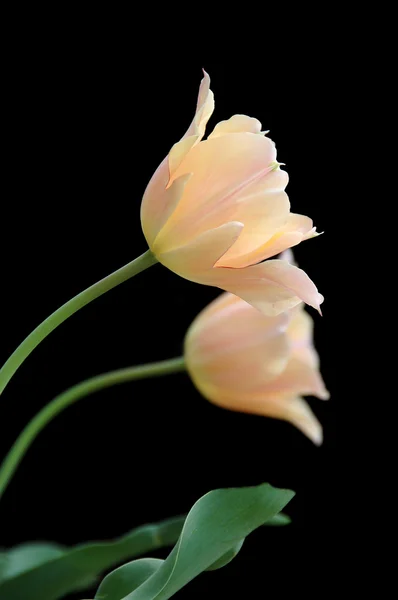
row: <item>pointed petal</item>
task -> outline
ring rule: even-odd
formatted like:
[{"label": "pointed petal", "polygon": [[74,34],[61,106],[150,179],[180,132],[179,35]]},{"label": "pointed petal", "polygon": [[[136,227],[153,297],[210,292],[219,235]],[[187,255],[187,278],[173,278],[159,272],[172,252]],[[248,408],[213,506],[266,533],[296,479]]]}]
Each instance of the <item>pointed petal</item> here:
[{"label": "pointed petal", "polygon": [[276,393],[286,395],[311,395],[323,400],[328,400],[330,395],[326,388],[322,378],[318,369],[296,358],[292,358],[289,362],[286,368],[280,376],[268,384],[264,390],[268,394]]},{"label": "pointed petal", "polygon": [[[211,272],[214,264],[228,249],[236,240],[239,236],[243,228],[243,224],[238,222],[229,222],[217,228],[207,231],[195,238],[185,245],[168,249],[161,241],[157,242],[157,246],[154,251],[159,261],[171,270],[183,277],[192,281],[196,281],[202,283],[207,278],[207,274]],[[166,242],[172,243],[171,239],[167,237]]]},{"label": "pointed petal", "polygon": [[286,413],[284,418],[291,423],[306,435],[315,445],[320,446],[323,441],[323,431],[322,426],[314,414],[307,402],[302,397],[296,397],[292,398],[285,399],[285,405]]},{"label": "pointed petal", "polygon": [[[257,257],[258,251],[264,247],[266,240],[273,239],[275,232],[285,223],[289,216],[290,203],[287,194],[283,191],[275,191],[267,192],[262,190],[255,195],[248,197],[237,205],[234,212],[234,218],[244,223],[245,227],[239,239],[221,259],[217,266],[233,267],[240,268],[254,264],[262,259],[260,250],[260,258]],[[298,234],[301,241],[302,234]]]},{"label": "pointed petal", "polygon": [[[280,227],[274,229],[273,235],[269,236],[267,230],[264,230],[263,240],[261,240],[260,221],[259,223],[257,237],[253,238],[253,242],[257,242],[256,247],[250,250],[250,245],[244,246],[244,236],[239,240],[240,246],[234,246],[227,255],[223,257],[222,266],[229,266],[240,268],[255,264],[272,257],[296,245],[305,240],[318,235],[311,219],[305,216],[291,213],[287,217],[286,222]],[[241,220],[246,224],[243,218]],[[237,251],[242,249],[240,253]]]},{"label": "pointed petal", "polygon": [[314,284],[304,271],[282,260],[273,260],[243,269],[215,268],[201,282],[217,286],[238,296],[267,315],[274,316],[297,305],[303,301],[319,311],[323,298]]},{"label": "pointed petal", "polygon": [[210,76],[203,70],[204,76],[200,85],[196,111],[195,117],[194,118],[184,137],[194,136],[198,136],[200,140],[204,136],[206,125],[214,110],[214,95],[210,88]]}]

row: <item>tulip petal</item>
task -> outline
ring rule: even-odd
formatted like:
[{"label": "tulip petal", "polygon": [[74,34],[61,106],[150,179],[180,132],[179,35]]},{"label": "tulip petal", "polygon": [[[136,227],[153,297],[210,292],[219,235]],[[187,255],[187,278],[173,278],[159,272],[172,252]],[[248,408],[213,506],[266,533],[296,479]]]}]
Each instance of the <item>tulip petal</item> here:
[{"label": "tulip petal", "polygon": [[[264,246],[266,240],[273,239],[275,231],[279,229],[285,223],[289,216],[290,203],[287,194],[283,191],[275,191],[267,192],[262,190],[255,195],[247,197],[236,206],[233,215],[233,219],[243,222],[245,227],[239,239],[222,258],[216,266],[220,266],[240,268],[260,262],[263,257],[257,258],[258,249]],[[300,241],[303,236],[299,234]],[[261,181],[258,186],[261,187]]]},{"label": "tulip petal", "polygon": [[317,368],[309,365],[304,361],[302,361],[297,358],[292,358],[289,362],[286,368],[280,376],[274,380],[268,383],[264,391],[270,394],[275,393],[287,395],[311,395],[323,400],[328,400],[330,395]]},{"label": "tulip petal", "polygon": [[319,368],[319,357],[313,345],[313,335],[314,323],[312,317],[304,310],[304,306],[300,305],[290,311],[290,322],[287,331],[290,339],[292,355],[314,368]]},{"label": "tulip petal", "polygon": [[246,132],[258,134],[261,133],[261,123],[259,120],[240,114],[235,114],[230,119],[219,122],[215,127],[212,133],[208,137],[208,139],[222,136],[231,133]]},{"label": "tulip petal", "polygon": [[253,393],[249,392],[245,394],[239,389],[232,391],[216,386],[208,380],[207,381],[193,377],[193,381],[203,395],[214,404],[223,408],[239,412],[253,414],[288,421],[301,431],[316,445],[321,445],[323,440],[323,433],[321,425],[306,401],[302,398],[297,396],[291,396],[273,395]]},{"label": "tulip petal", "polygon": [[[253,134],[238,133],[205,141],[192,147],[173,176],[178,177],[186,173],[193,173],[182,201],[167,224],[163,234],[176,240],[182,245],[207,230],[215,228],[229,221],[245,221],[233,215],[245,215],[245,200],[261,193],[265,195],[275,189],[279,189],[287,183],[287,176],[274,176],[270,164],[275,156],[275,147],[269,139]],[[277,226],[283,226],[284,218]],[[285,210],[281,204],[281,212]]]},{"label": "tulip petal", "polygon": [[[235,302],[232,295],[227,295],[227,304],[222,296],[221,301],[223,308],[217,308],[203,318],[199,316],[190,329],[185,342],[185,352],[188,366],[192,363],[196,371],[204,372],[200,379],[210,378],[213,383],[226,389],[234,389],[241,388],[245,390],[256,387],[262,387],[269,381],[280,375],[287,366],[291,350],[288,337],[284,334],[289,322],[289,315],[283,313],[276,317],[267,317],[237,297]],[[219,306],[219,302],[214,303]]]},{"label": "tulip petal", "polygon": [[206,125],[214,110],[214,95],[210,88],[210,76],[203,70],[204,76],[200,85],[196,111],[195,116],[190,126],[184,136],[184,138],[194,135],[199,137],[199,141],[202,138],[205,132]]},{"label": "tulip petal", "polygon": [[170,187],[175,179],[174,175],[177,170],[190,150],[200,138],[196,135],[192,135],[194,136],[185,137],[171,148],[168,158],[169,174],[169,179],[166,188]]},{"label": "tulip petal", "polygon": [[[309,218],[305,216],[291,213],[287,217],[286,222],[280,227],[275,227],[273,235],[269,236],[265,231],[262,242],[256,244],[254,249],[245,252],[245,239],[243,235],[239,241],[239,246],[235,245],[223,258],[218,266],[229,266],[237,268],[241,268],[258,263],[284,251],[285,250],[299,244],[301,242],[315,236],[319,235],[313,225],[313,221]],[[256,238],[252,236],[252,241],[255,242],[261,238],[258,233]],[[246,220],[241,219],[246,224]],[[250,249],[247,244],[246,249]],[[280,230],[275,232],[276,228]]]},{"label": "tulip petal", "polygon": [[199,282],[219,287],[238,296],[268,316],[274,316],[284,311],[289,310],[303,301],[319,311],[323,298],[314,284],[304,271],[282,260],[272,260],[242,269],[234,269],[219,267],[214,269]]},{"label": "tulip petal", "polygon": [[239,222],[229,222],[219,227],[205,232],[194,239],[186,245],[168,249],[154,247],[158,260],[168,268],[183,277],[189,280],[204,283],[207,278],[207,274],[211,272],[213,266],[217,261],[229,248],[238,238],[243,228],[243,224]]},{"label": "tulip petal", "polygon": [[165,182],[168,178],[167,171],[167,164],[165,159],[158,169],[147,188],[145,192],[141,206],[141,223],[144,234],[149,246],[152,248],[158,235],[167,221],[174,211],[181,199],[186,185],[192,174],[188,173],[177,178],[169,188],[165,189]]},{"label": "tulip petal", "polygon": [[279,400],[280,404],[285,408],[285,416],[279,417],[288,421],[305,434],[315,445],[320,446],[323,441],[323,431],[322,426],[314,414],[309,405],[302,397],[294,397]]}]

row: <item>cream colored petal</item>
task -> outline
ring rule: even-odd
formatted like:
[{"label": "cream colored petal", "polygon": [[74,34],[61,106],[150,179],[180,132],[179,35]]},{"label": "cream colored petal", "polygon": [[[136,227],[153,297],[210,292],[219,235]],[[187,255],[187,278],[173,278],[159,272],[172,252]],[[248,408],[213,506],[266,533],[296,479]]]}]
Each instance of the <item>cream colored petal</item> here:
[{"label": "cream colored petal", "polygon": [[298,266],[295,260],[295,258],[293,252],[289,247],[288,249],[284,250],[278,258],[281,260],[284,260],[295,266]]},{"label": "cream colored petal", "polygon": [[204,135],[207,123],[214,110],[214,95],[210,88],[210,76],[204,71],[204,77],[200,85],[196,111],[193,121],[185,134],[181,140],[173,146],[169,154],[169,178],[168,185],[169,187],[177,176],[176,172],[194,145],[198,143]]},{"label": "cream colored petal", "polygon": [[208,139],[222,136],[230,133],[247,132],[258,134],[261,133],[261,122],[257,119],[246,116],[247,115],[235,114],[230,119],[219,122],[215,127],[212,133],[208,137]]},{"label": "cream colored petal", "polygon": [[254,237],[253,235],[250,241],[254,242],[256,246],[254,250],[249,251],[248,244],[243,243],[247,240],[242,240],[238,248],[233,247],[220,261],[217,266],[233,267],[238,269],[254,265],[268,258],[270,258],[282,252],[287,248],[292,247],[298,244],[302,241],[303,237],[301,233],[291,232],[293,233],[281,234],[275,235],[271,237],[272,243],[269,239],[263,244],[260,242],[268,238],[265,233],[262,237],[259,233]]},{"label": "cream colored petal", "polygon": [[196,145],[191,149],[173,176],[177,177],[188,172],[193,174],[183,199],[164,230],[163,235],[172,237],[176,245],[182,245],[194,236],[219,226],[226,222],[239,219],[233,216],[238,213],[244,215],[244,201],[261,193],[265,195],[273,190],[280,190],[287,182],[287,176],[273,175],[270,165],[275,155],[275,147],[271,141],[261,136],[247,133],[240,133],[208,140]]},{"label": "cream colored petal", "polygon": [[210,76],[204,71],[204,76],[200,85],[196,111],[195,117],[194,118],[184,137],[197,136],[201,139],[205,132],[206,125],[214,110],[214,95],[210,88]]},{"label": "cream colored petal", "polygon": [[202,377],[226,388],[237,387],[244,389],[261,386],[282,373],[288,363],[290,352],[290,345],[286,330],[289,319],[288,315],[282,314],[277,317],[266,317],[240,299],[236,302],[230,302],[218,311],[203,311],[195,320],[189,329],[185,343],[185,352],[188,362],[195,368],[201,370]]},{"label": "cream colored petal", "polygon": [[233,392],[239,390],[243,393],[264,387],[285,369],[289,354],[289,347],[286,337],[281,335],[261,340],[257,335],[257,343],[243,344],[239,348],[233,339],[230,347],[224,345],[223,347],[213,338],[213,345],[210,340],[203,344],[187,345],[185,353],[187,365],[190,365],[190,371],[195,371],[199,380],[208,382],[220,388]]},{"label": "cream colored petal", "polygon": [[165,189],[164,183],[167,170],[167,164],[163,161],[147,188],[141,206],[141,222],[144,235],[150,248],[153,248],[156,238],[166,222],[175,209],[182,197],[186,185],[191,175],[187,174],[176,179],[170,188]]},{"label": "cream colored petal", "polygon": [[[262,248],[265,241],[273,238],[275,233],[285,222],[289,217],[290,201],[285,191],[276,191],[266,192],[262,190],[255,195],[248,197],[238,204],[233,213],[233,218],[244,223],[245,227],[239,239],[222,258],[217,266],[233,267],[240,268],[259,262],[263,257],[257,258],[258,248]],[[300,241],[303,235],[299,234]]]},{"label": "cream colored petal", "polygon": [[302,397],[292,397],[283,399],[279,402],[284,405],[284,416],[281,416],[282,419],[286,420],[292,424],[305,434],[314,444],[320,446],[323,441],[323,431],[322,426],[314,414],[307,402]]},{"label": "cream colored petal", "polygon": [[174,175],[178,168],[181,164],[188,153],[198,140],[200,136],[196,135],[191,135],[193,136],[185,137],[171,148],[168,158],[169,176],[167,184],[167,188],[171,186],[175,180]]},{"label": "cream colored petal", "polygon": [[244,269],[216,268],[211,270],[200,282],[219,287],[238,296],[268,316],[274,316],[292,308],[303,301],[319,311],[323,298],[314,284],[304,271],[282,260],[272,260],[261,264],[248,267]]},{"label": "cream colored petal", "polygon": [[207,231],[195,238],[185,245],[173,249],[169,249],[163,243],[164,239],[159,242],[157,240],[153,250],[159,261],[168,268],[184,278],[202,283],[207,278],[207,274],[211,272],[214,264],[228,249],[236,240],[239,236],[243,228],[243,224],[238,222],[229,222],[217,228]]},{"label": "cream colored petal", "polygon": [[321,425],[305,400],[300,397],[273,395],[250,393],[243,394],[240,389],[232,390],[226,390],[208,381],[197,379],[193,375],[192,379],[196,386],[206,399],[219,406],[225,409],[244,413],[255,414],[262,416],[288,421],[300,430],[316,445],[321,445],[323,440],[323,434]]},{"label": "cream colored petal", "polygon": [[[223,258],[222,265],[231,267],[240,268],[255,264],[272,257],[296,245],[305,240],[318,235],[314,227],[311,219],[306,216],[290,213],[280,227],[274,229],[273,235],[268,235],[268,231],[264,231],[264,234],[261,240],[260,221],[257,236],[252,238],[252,248],[248,243],[245,247],[245,237],[242,235],[238,245],[234,246]],[[246,223],[242,217],[242,222]]]},{"label": "cream colored petal", "polygon": [[329,399],[330,395],[326,388],[320,373],[318,369],[311,366],[307,363],[293,357],[289,362],[286,368],[280,376],[271,382],[269,382],[263,392],[271,394],[275,393],[279,394],[294,395],[312,395],[324,400]]}]

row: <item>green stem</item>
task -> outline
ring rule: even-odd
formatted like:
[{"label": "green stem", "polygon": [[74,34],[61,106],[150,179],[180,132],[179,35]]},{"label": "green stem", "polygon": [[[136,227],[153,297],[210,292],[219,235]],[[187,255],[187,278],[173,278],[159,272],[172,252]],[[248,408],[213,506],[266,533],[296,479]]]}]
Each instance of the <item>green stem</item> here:
[{"label": "green stem", "polygon": [[0,499],[22,459],[29,447],[40,432],[51,420],[67,407],[78,400],[99,390],[115,385],[138,379],[159,376],[178,372],[186,370],[183,356],[164,361],[117,370],[90,378],[70,388],[56,397],[48,404],[32,419],[21,433],[6,456],[0,468]]},{"label": "green stem", "polygon": [[88,288],[67,302],[41,323],[18,347],[9,358],[0,370],[0,395],[11,378],[23,362],[41,341],[55,329],[59,325],[81,308],[108,291],[149,267],[157,262],[156,257],[149,250],[126,265]]}]

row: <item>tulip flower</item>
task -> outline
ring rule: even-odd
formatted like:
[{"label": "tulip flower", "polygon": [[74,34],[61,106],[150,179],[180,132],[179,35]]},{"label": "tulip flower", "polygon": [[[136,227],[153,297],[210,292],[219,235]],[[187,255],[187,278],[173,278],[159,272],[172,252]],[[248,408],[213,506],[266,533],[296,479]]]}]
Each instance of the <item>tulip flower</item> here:
[{"label": "tulip flower", "polygon": [[241,299],[231,294],[224,293],[197,316],[188,331],[185,341],[185,357],[187,369],[200,392],[213,403],[227,409],[271,417],[288,421],[297,427],[317,445],[322,444],[322,427],[302,396],[311,395],[327,400],[329,396],[319,371],[319,359],[313,345],[313,322],[302,304],[289,311],[274,317],[265,316]]},{"label": "tulip flower", "polygon": [[200,86],[196,113],[190,126],[181,140],[174,145],[149,182],[142,201],[141,220],[145,237],[152,252],[162,264],[188,280],[217,287],[237,295],[267,315],[276,315],[297,305],[303,301],[319,310],[323,298],[305,272],[285,261],[275,260],[263,261],[317,234],[311,219],[306,216],[290,213],[290,203],[285,190],[289,177],[276,160],[275,144],[261,131],[261,123],[256,119],[239,114],[217,124],[206,140],[202,140],[206,125],[214,109],[214,97],[210,87],[209,75],[205,74]]}]

